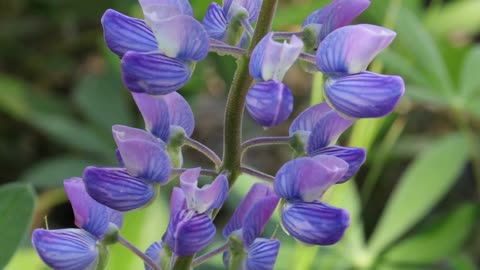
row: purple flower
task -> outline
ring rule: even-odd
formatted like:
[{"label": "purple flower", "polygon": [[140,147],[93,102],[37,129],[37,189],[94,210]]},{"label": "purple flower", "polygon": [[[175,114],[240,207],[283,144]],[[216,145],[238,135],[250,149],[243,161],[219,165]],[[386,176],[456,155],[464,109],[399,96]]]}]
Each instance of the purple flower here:
[{"label": "purple flower", "polygon": [[150,1],[140,1],[146,20],[132,18],[113,10],[107,10],[102,18],[102,23],[104,30],[104,35],[107,45],[111,50],[122,58],[122,68],[123,80],[129,91],[159,95],[168,94],[181,88],[189,79],[193,69],[194,63],[204,59],[207,55],[209,50],[209,37],[202,25],[192,17],[192,10],[188,1],[174,1],[170,0]]},{"label": "purple flower", "polygon": [[302,50],[303,42],[294,35],[289,43],[285,42],[281,43],[273,40],[273,33],[270,33],[262,39],[253,51],[249,66],[250,74],[259,82],[250,89],[247,95],[246,106],[248,111],[254,120],[259,124],[265,127],[272,127],[280,124],[287,120],[293,109],[293,96],[290,90],[282,81],[286,73],[296,60]]},{"label": "purple flower", "polygon": [[91,197],[97,201],[114,209],[121,211],[127,211],[143,207],[151,201],[155,194],[155,185],[160,184],[165,184],[169,179],[171,167],[169,158],[165,151],[165,144],[151,134],[143,130],[117,125],[112,128],[114,138],[117,144],[121,163],[126,168],[102,167],[87,167],[84,172],[83,175],[87,190]]},{"label": "purple flower", "polygon": [[382,27],[371,25],[355,25],[340,28],[329,34],[321,43],[318,49],[316,57],[317,66],[320,71],[328,75],[328,79],[325,84],[325,95],[330,104],[341,114],[351,118],[368,118],[381,117],[391,113],[404,93],[404,83],[401,77],[376,74],[365,70],[374,57],[392,42],[396,35],[393,31]]},{"label": "purple flower", "polygon": [[231,250],[224,253],[224,264],[228,268],[233,256],[241,256],[244,269],[273,269],[278,253],[280,242],[275,239],[269,239],[259,238],[266,224],[277,206],[279,199],[268,185],[256,183],[252,187],[235,211],[229,222],[224,229],[223,234],[225,238],[229,238],[231,243]]},{"label": "purple flower", "polygon": [[290,136],[297,135],[301,137],[306,146],[306,152],[309,156],[324,155],[331,155],[340,158],[349,164],[348,172],[342,177],[342,182],[346,181],[352,177],[358,170],[364,162],[366,158],[366,152],[364,148],[348,147],[344,147],[333,145],[341,134],[353,124],[353,121],[345,118],[340,115],[326,103],[321,103],[307,109],[298,116],[291,124],[289,132]]},{"label": "purple flower", "polygon": [[348,170],[348,164],[343,160],[333,156],[319,155],[312,158],[300,158],[292,160],[283,165],[277,173],[275,178],[274,187],[276,194],[286,201],[283,205],[282,210],[282,223],[287,233],[303,243],[315,245],[330,245],[339,241],[349,225],[349,215],[345,210],[332,207],[318,200],[331,185],[341,182],[343,177]]},{"label": "purple flower", "polygon": [[189,137],[193,132],[195,123],[193,113],[188,103],[180,94],[175,92],[162,96],[153,96],[142,93],[132,93],[134,99],[142,115],[145,122],[145,129],[161,140],[167,144],[171,134],[181,130]]},{"label": "purple flower", "polygon": [[[213,2],[211,3],[203,20],[203,26],[211,38],[221,41],[227,42],[227,39],[229,32],[234,31],[234,25],[240,17],[244,17],[249,23],[255,22],[258,18],[262,0],[227,0],[222,2],[224,3],[223,7],[217,3]],[[236,43],[231,45],[237,45]]]},{"label": "purple flower", "polygon": [[174,188],[171,199],[170,210],[170,221],[164,239],[176,256],[184,256],[191,255],[203,249],[212,241],[215,236],[216,229],[210,216],[211,212],[216,208],[220,208],[228,194],[228,181],[225,175],[219,175],[212,183],[201,188],[197,187],[200,168],[188,170],[181,175],[180,180],[181,188]]},{"label": "purple flower", "polygon": [[[146,250],[145,255],[146,255],[152,259],[152,261],[159,265],[161,264],[162,257],[164,254],[164,244],[159,242],[155,242],[151,245],[150,245],[148,249]],[[152,269],[149,265],[145,264],[145,270],[152,270]]]},{"label": "purple flower", "polygon": [[34,230],[32,237],[32,244],[43,261],[50,267],[57,270],[73,270],[96,269],[100,261],[100,257],[104,248],[103,244],[98,244],[108,232],[118,230],[121,228],[123,220],[122,214],[97,202],[89,196],[85,189],[85,186],[81,178],[71,178],[64,181],[65,190],[71,203],[75,217],[75,224],[82,229],[66,229],[52,230],[38,229]]},{"label": "purple flower", "polygon": [[329,33],[339,28],[349,24],[366,9],[367,9],[370,4],[370,0],[334,0],[329,4],[311,13],[305,20],[302,26],[310,28],[318,35],[316,40],[318,45]]}]

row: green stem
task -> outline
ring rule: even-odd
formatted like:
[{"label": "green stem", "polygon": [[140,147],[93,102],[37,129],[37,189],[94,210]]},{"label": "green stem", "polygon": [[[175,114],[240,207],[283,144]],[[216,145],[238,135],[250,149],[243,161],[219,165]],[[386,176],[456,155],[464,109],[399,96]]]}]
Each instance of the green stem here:
[{"label": "green stem", "polygon": [[285,136],[283,137],[259,137],[248,140],[242,143],[241,146],[242,154],[247,150],[250,148],[254,147],[263,146],[273,145],[290,144],[291,138],[292,137]]},{"label": "green stem", "polygon": [[270,183],[273,183],[275,179],[274,177],[270,175],[256,170],[251,168],[245,167],[241,167],[241,172],[258,178],[262,180],[266,181]]},{"label": "green stem", "polygon": [[228,250],[230,246],[230,243],[228,242],[223,245],[212,251],[205,254],[194,259],[192,263],[192,267],[198,266],[199,265],[207,261],[213,257]]},{"label": "green stem", "polygon": [[240,174],[241,156],[241,149],[240,147],[242,135],[242,129],[241,131],[245,102],[247,93],[254,80],[249,73],[249,62],[251,53],[260,40],[270,31],[272,22],[276,9],[278,0],[264,0],[261,9],[254,34],[247,54],[238,59],[238,67],[233,80],[229,93],[226,106],[224,126],[224,142],[223,163],[222,167],[230,172],[229,179],[229,186],[231,188]]},{"label": "green stem", "polygon": [[218,155],[212,150],[206,146],[199,142],[191,138],[187,137],[185,137],[184,141],[184,145],[188,146],[196,150],[204,155],[208,158],[214,163],[217,168],[222,162]]}]

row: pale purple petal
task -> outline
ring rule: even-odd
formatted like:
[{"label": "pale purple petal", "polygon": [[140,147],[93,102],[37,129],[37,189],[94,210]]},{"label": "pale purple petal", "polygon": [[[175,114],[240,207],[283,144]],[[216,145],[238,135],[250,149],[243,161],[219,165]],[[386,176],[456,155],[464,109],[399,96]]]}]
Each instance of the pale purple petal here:
[{"label": "pale purple petal", "polygon": [[359,25],[347,26],[337,29],[327,36],[321,43],[318,49],[316,57],[317,62],[317,66],[321,72],[331,74],[354,74],[364,71],[375,56],[389,45],[396,36],[395,32],[386,28],[373,25],[361,24]]},{"label": "pale purple petal", "polygon": [[277,258],[280,246],[280,241],[275,239],[269,239],[259,238],[249,247],[246,261],[247,269],[262,270],[270,270],[274,269],[275,262]]},{"label": "pale purple petal", "polygon": [[269,197],[275,194],[273,190],[269,185],[261,183],[255,183],[246,195],[242,200],[234,212],[228,223],[224,228],[223,233],[224,238],[228,238],[231,233],[242,228],[245,217],[255,204],[257,202],[264,198]]},{"label": "pale purple petal", "polygon": [[274,211],[278,203],[280,198],[274,194],[263,198],[256,202],[248,212],[244,219],[242,229],[242,237],[245,247],[249,247],[261,234],[264,228]]},{"label": "pale purple petal", "polygon": [[404,93],[405,87],[403,79],[398,76],[382,75],[369,72],[363,72],[359,74],[339,77],[330,77],[325,84],[325,95],[329,102],[337,111],[346,116],[353,118],[371,118],[382,117],[392,112],[400,100]]},{"label": "pale purple petal", "polygon": [[289,135],[292,136],[295,132],[299,131],[306,132],[311,132],[313,129],[316,123],[320,121],[325,114],[333,110],[326,102],[324,102],[313,106],[309,108],[304,111],[293,120],[289,130]]},{"label": "pale purple petal", "polygon": [[186,198],[184,193],[182,189],[178,187],[174,187],[172,193],[170,201],[170,215],[174,215],[175,213],[185,209],[187,209]]},{"label": "pale purple petal", "polygon": [[329,4],[324,7],[317,10],[311,13],[305,20],[303,24],[304,27],[310,24],[322,24],[322,29],[319,37],[319,41],[323,40],[329,33],[338,28],[345,26],[349,24],[365,10],[367,9],[370,4],[370,0],[334,0]]},{"label": "pale purple petal", "polygon": [[219,40],[224,40],[225,34],[227,27],[227,20],[223,11],[222,7],[216,2],[212,2],[210,5],[202,22],[203,25],[210,37]]},{"label": "pale purple petal", "polygon": [[314,158],[298,158],[288,162],[280,168],[275,177],[274,188],[277,195],[288,200],[294,200],[313,201],[317,199],[332,185],[339,181],[348,170],[348,164],[344,161],[333,156],[317,156]]},{"label": "pale purple petal", "polygon": [[111,9],[108,9],[104,14],[101,20],[104,32],[104,38],[108,48],[117,55],[121,57],[128,51],[145,52],[156,51],[158,48],[157,42],[150,28],[146,25],[144,21],[139,19],[133,18]]},{"label": "pale purple petal", "polygon": [[160,51],[162,51],[167,56],[183,60],[196,61],[201,61],[206,57],[209,51],[209,37],[202,24],[190,16],[184,15],[179,15],[166,19],[149,21],[149,25],[151,26],[155,36],[156,36]]},{"label": "pale purple petal", "polygon": [[318,152],[314,153],[314,155],[329,155],[334,156],[343,160],[348,163],[349,167],[347,172],[337,184],[342,183],[348,180],[355,175],[365,161],[366,159],[366,151],[364,148],[348,147],[334,146],[330,146],[332,147],[327,147],[319,150]]},{"label": "pale purple petal", "polygon": [[250,74],[256,79],[266,81],[271,80],[282,81],[287,71],[294,63],[301,52],[303,47],[303,43],[302,40],[293,35],[289,43],[286,41],[278,42],[273,39],[273,33],[271,32],[265,36],[256,47],[252,53],[251,59],[249,64]]},{"label": "pale purple petal", "polygon": [[107,210],[107,207],[97,202],[87,193],[85,185],[82,179],[77,177],[64,180],[64,188],[72,206],[75,217],[75,224],[79,227],[87,231],[99,239],[103,237],[107,230],[109,225],[109,218]]},{"label": "pale purple petal", "polygon": [[180,94],[175,92],[162,96],[154,96],[142,93],[132,93],[135,101],[142,115],[145,122],[146,129],[164,142],[168,142],[170,135],[170,127],[173,126],[178,127],[184,130],[186,135],[189,136],[193,133],[194,125],[194,115],[188,103]]},{"label": "pale purple petal", "polygon": [[193,11],[191,6],[188,0],[139,0],[139,2],[142,7],[143,10],[148,9],[148,7],[155,6],[172,6],[176,8],[178,10],[179,14],[190,15],[188,16],[193,16]]},{"label": "pale purple petal", "polygon": [[207,246],[212,242],[215,236],[216,229],[211,219],[205,214],[199,214],[190,210],[183,210],[174,214],[171,219],[165,236],[165,240],[176,256],[184,256],[193,255]]},{"label": "pale purple petal", "polygon": [[220,175],[210,184],[206,185],[201,188],[197,188],[199,173],[200,175],[200,168],[196,168],[188,170],[180,175],[180,184],[186,199],[188,209],[197,211],[199,213],[204,213],[210,210],[221,207],[228,194],[228,181],[225,175]]},{"label": "pale purple petal", "polygon": [[287,232],[296,239],[306,244],[315,245],[331,245],[336,243],[341,239],[349,225],[350,220],[348,212],[342,209],[333,207],[319,201],[309,203],[303,202],[286,203],[282,211],[282,223]]},{"label": "pale purple petal", "polygon": [[334,143],[342,133],[352,125],[354,121],[345,118],[339,115],[335,110],[331,110],[331,111],[325,114],[315,125],[309,137],[307,148],[307,152],[310,154]]},{"label": "pale purple petal", "polygon": [[[150,247],[146,250],[145,255],[146,255],[150,258],[158,265],[160,265],[164,250],[164,246],[163,243],[158,242],[154,242],[153,244],[149,246]],[[149,265],[145,264],[145,270],[153,270]]]},{"label": "pale purple petal", "polygon": [[172,92],[178,90],[186,84],[190,78],[192,70],[190,62],[168,57],[159,51],[144,53],[130,52],[125,53],[121,63],[122,71],[122,78],[125,85],[130,91],[135,92],[146,93],[154,95],[164,95]]},{"label": "pale purple petal", "polygon": [[80,229],[71,229],[51,230],[37,229],[33,231],[32,239],[32,243],[40,257],[48,266],[56,270],[95,270],[98,262],[98,250],[96,244],[96,240],[92,235],[85,231]]},{"label": "pale purple petal", "polygon": [[138,177],[151,182],[165,183],[169,179],[171,167],[170,161],[168,156],[164,149],[164,145],[147,132],[137,129],[117,125],[112,127],[113,135],[128,173],[133,176]]},{"label": "pale purple petal", "polygon": [[246,108],[253,119],[260,125],[267,127],[274,127],[286,121],[290,115],[293,109],[293,95],[290,90],[284,83],[271,80],[266,82],[260,82],[254,85],[248,92],[246,100]]},{"label": "pale purple petal", "polygon": [[149,203],[153,198],[155,194],[155,190],[153,184],[147,182],[139,178],[130,176],[124,168],[110,168],[106,167],[102,168],[94,167],[90,166],[85,169],[83,175],[87,190],[91,197],[97,201],[113,209],[120,211],[128,211],[140,208]]}]

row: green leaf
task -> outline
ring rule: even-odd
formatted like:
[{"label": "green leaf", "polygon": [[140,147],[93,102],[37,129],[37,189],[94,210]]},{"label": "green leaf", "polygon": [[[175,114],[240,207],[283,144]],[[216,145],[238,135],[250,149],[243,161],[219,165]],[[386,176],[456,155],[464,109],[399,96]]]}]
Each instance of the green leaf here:
[{"label": "green leaf", "polygon": [[96,124],[100,130],[109,135],[111,132],[111,126],[117,124],[129,125],[133,122],[129,109],[129,101],[127,97],[131,99],[127,92],[122,85],[120,75],[116,73],[106,73],[97,75],[88,75],[79,81],[74,90],[74,101],[92,123]]},{"label": "green leaf", "polygon": [[[405,57],[398,52],[391,49],[387,49],[379,55],[379,59],[381,60],[385,67],[389,72],[401,75],[404,79],[410,83],[416,84],[429,87],[429,82],[417,68],[414,64]],[[407,95],[410,91],[409,86],[407,88]]]},{"label": "green leaf", "polygon": [[460,254],[461,255],[457,255],[452,258],[451,259],[449,264],[451,265],[453,270],[475,270],[479,269],[475,266],[475,261],[470,257],[466,255]]},{"label": "green leaf", "polygon": [[[124,218],[124,222],[120,233],[122,236],[141,250],[144,251],[155,241],[161,241],[162,236],[165,231],[169,221],[169,204],[165,198],[166,193],[162,190],[156,200],[146,208],[125,213]],[[106,270],[131,269],[144,269],[144,265],[142,260],[134,255],[131,251],[116,243],[110,251],[110,259],[108,264]]]},{"label": "green leaf", "polygon": [[439,218],[426,229],[402,241],[398,244],[394,246],[384,254],[384,260],[390,263],[421,264],[427,264],[436,262],[451,255],[459,249],[468,237],[473,227],[476,217],[476,207],[471,204],[466,204],[458,208]]},{"label": "green leaf", "polygon": [[453,185],[458,176],[464,167],[469,155],[469,145],[467,140],[462,136],[454,134],[442,138],[435,142],[424,152],[417,157],[402,176],[398,185],[391,196],[375,230],[372,236],[369,244],[369,248],[374,255],[378,254],[405,233],[429,212],[448,191]]},{"label": "green leaf", "polygon": [[33,213],[35,202],[34,194],[31,186],[23,184],[11,184],[0,187],[0,240],[0,269],[2,269],[9,261],[23,239],[29,228]]},{"label": "green leaf", "polygon": [[425,104],[430,106],[443,107],[449,107],[452,100],[447,97],[442,95],[438,95],[435,91],[429,88],[416,85],[406,85],[406,97],[410,98],[414,102]]},{"label": "green leaf", "polygon": [[33,248],[21,248],[16,252],[4,270],[17,270],[21,269],[36,270],[48,270],[49,268],[45,265],[36,252]]},{"label": "green leaf", "polygon": [[480,46],[477,45],[470,50],[464,59],[463,67],[461,71],[460,78],[461,78],[460,85],[461,92],[468,98],[475,94],[480,94],[480,77],[478,72],[480,69]]},{"label": "green leaf", "polygon": [[402,9],[399,14],[396,27],[398,37],[396,43],[404,51],[411,56],[414,64],[430,81],[430,88],[439,90],[443,94],[447,96],[451,93],[453,86],[451,79],[444,61],[436,44],[430,35],[418,19],[407,9]]},{"label": "green leaf", "polygon": [[76,176],[82,176],[82,173],[85,168],[90,165],[100,165],[93,161],[89,161],[84,159],[65,156],[66,157],[57,157],[45,160],[38,163],[28,169],[20,176],[19,181],[25,182],[29,182],[37,187],[45,188],[58,187],[63,185],[63,181],[64,179]]},{"label": "green leaf", "polygon": [[480,1],[476,0],[465,0],[461,1],[454,1],[448,2],[444,5],[438,7],[440,8],[433,9],[428,13],[425,19],[425,26],[436,35],[446,36],[460,32],[464,34],[474,34],[480,32],[480,16],[478,16],[478,12],[480,9]]},{"label": "green leaf", "polygon": [[114,153],[113,140],[111,145],[105,142],[93,131],[88,127],[75,121],[74,119],[65,117],[61,115],[45,114],[38,114],[31,118],[30,121],[35,127],[44,132],[55,140],[60,143],[74,148],[92,153],[100,154],[104,157],[109,157]]}]

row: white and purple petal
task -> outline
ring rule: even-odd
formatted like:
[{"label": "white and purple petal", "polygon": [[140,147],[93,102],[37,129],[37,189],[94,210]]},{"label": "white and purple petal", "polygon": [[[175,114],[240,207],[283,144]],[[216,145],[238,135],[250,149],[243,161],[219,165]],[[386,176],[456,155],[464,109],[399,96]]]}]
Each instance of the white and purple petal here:
[{"label": "white and purple petal", "polygon": [[338,114],[335,110],[332,110],[324,115],[315,125],[309,137],[307,147],[307,153],[310,154],[334,143],[342,133],[352,125],[354,121],[343,117]]},{"label": "white and purple petal", "polygon": [[92,235],[85,231],[80,229],[69,229],[53,230],[35,229],[32,235],[32,243],[40,257],[48,266],[56,270],[94,270],[97,268],[98,260],[98,250],[96,244],[96,240]]},{"label": "white and purple petal", "polygon": [[[160,265],[164,250],[164,244],[159,242],[154,242],[153,244],[149,246],[145,253],[145,255],[152,259],[152,261],[156,263],[158,265]],[[149,265],[145,264],[145,270],[153,270]]]},{"label": "white and purple petal", "polygon": [[228,238],[231,233],[242,228],[244,220],[249,211],[254,207],[255,203],[265,198],[270,196],[275,195],[274,191],[269,185],[262,183],[255,183],[246,195],[242,200],[234,212],[228,223],[224,228],[223,233],[224,238]]},{"label": "white and purple petal", "polygon": [[271,80],[264,82],[260,82],[254,85],[248,92],[246,99],[246,108],[253,119],[260,125],[267,127],[274,127],[286,121],[290,115],[293,109],[293,95],[290,89],[283,83]]},{"label": "white and purple petal", "polygon": [[79,227],[87,231],[99,239],[102,238],[108,229],[109,223],[109,215],[108,217],[107,207],[97,202],[87,193],[85,185],[82,179],[77,177],[64,180],[64,188],[72,206],[75,218],[75,224]]},{"label": "white and purple petal", "polygon": [[184,130],[186,135],[189,136],[193,133],[194,125],[194,115],[187,101],[179,94],[175,92],[162,96],[154,96],[142,93],[132,93],[134,99],[142,115],[145,122],[146,129],[158,138],[165,142],[168,142],[170,135],[170,127],[172,126],[179,127]]},{"label": "white and purple petal", "polygon": [[180,175],[180,184],[186,199],[188,209],[193,210],[199,213],[204,213],[213,209],[221,207],[228,194],[228,181],[225,175],[220,175],[210,184],[206,185],[201,188],[198,188],[198,178],[200,174],[200,168],[196,168],[188,170]]},{"label": "white and purple petal", "polygon": [[182,189],[178,187],[174,187],[172,191],[172,193],[170,201],[170,213],[173,217],[173,214],[182,210],[187,209],[186,198],[184,193]]},{"label": "white and purple petal", "polygon": [[293,35],[289,43],[286,41],[278,42],[273,39],[273,33],[271,32],[261,40],[252,53],[251,59],[249,65],[250,74],[256,79],[266,81],[271,80],[282,81],[287,71],[294,63],[301,52],[303,47],[303,41],[294,35]]},{"label": "white and purple petal", "polygon": [[321,43],[317,51],[316,57],[317,67],[321,72],[329,74],[355,74],[364,71],[375,56],[388,46],[394,39],[397,34],[393,31],[383,27],[373,25],[361,24],[359,25],[345,26],[334,31],[326,37]]},{"label": "white and purple petal", "polygon": [[209,51],[209,36],[202,24],[190,16],[184,15],[179,15],[166,19],[149,21],[149,25],[151,26],[158,43],[160,51],[169,57],[190,61],[201,61],[206,57]]},{"label": "white and purple petal", "polygon": [[159,6],[172,6],[179,12],[174,14],[173,15],[181,14],[186,15],[193,16],[193,11],[191,6],[188,0],[139,0],[139,3],[144,11],[152,7]]},{"label": "white and purple petal", "polygon": [[274,188],[277,195],[288,200],[300,200],[310,202],[319,199],[322,194],[332,185],[339,181],[348,170],[348,164],[344,161],[333,156],[326,156],[324,155],[313,158],[299,158],[289,161],[280,168],[275,177]]},{"label": "white and purple petal", "polygon": [[248,249],[248,254],[246,260],[246,265],[248,270],[273,270],[278,254],[280,246],[280,241],[275,239],[269,239],[259,238],[254,241],[252,245]]},{"label": "white and purple petal", "polygon": [[347,211],[343,209],[333,207],[319,201],[309,203],[305,202],[295,202],[291,203],[287,202],[282,210],[282,223],[287,232],[296,239],[306,244],[315,245],[331,245],[336,243],[341,239],[349,225],[350,221],[349,215]]},{"label": "white and purple petal", "polygon": [[318,24],[322,25],[322,29],[319,37],[319,41],[323,40],[329,33],[338,28],[345,26],[349,24],[365,10],[367,9],[370,4],[370,0],[334,0],[329,4],[324,7],[317,10],[311,13],[305,20],[303,24],[304,27],[310,24]]},{"label": "white and purple petal", "polygon": [[325,84],[325,95],[330,104],[341,114],[353,118],[373,118],[382,117],[392,112],[405,92],[405,87],[403,79],[399,76],[383,75],[370,72],[363,72],[358,74],[338,77],[330,77]]},{"label": "white and purple petal", "polygon": [[124,168],[118,168],[104,167],[102,168],[89,166],[85,169],[83,175],[87,190],[91,197],[97,201],[113,209],[120,211],[129,211],[143,207],[151,201],[155,194],[154,186],[150,183],[140,178],[130,176]]},{"label": "white and purple petal", "polygon": [[169,158],[164,149],[164,144],[158,140],[152,135],[145,131],[118,125],[112,126],[112,132],[123,161],[127,170],[130,175],[141,178],[147,181],[159,183],[163,184],[168,181],[170,175],[171,167]]},{"label": "white and purple petal", "polygon": [[350,147],[335,146],[331,146],[319,150],[318,152],[314,153],[314,155],[329,155],[334,156],[343,160],[348,163],[349,167],[347,172],[337,184],[342,183],[348,180],[354,176],[357,172],[365,161],[366,159],[366,151],[364,148]]},{"label": "white and purple petal", "polygon": [[122,72],[122,78],[125,85],[130,91],[135,92],[146,93],[154,95],[163,95],[168,94],[179,89],[187,83],[190,78],[192,72],[191,62],[185,61],[169,57],[158,51],[143,53],[139,53],[130,51],[125,54],[121,62]]},{"label": "white and purple petal", "polygon": [[203,19],[202,23],[206,31],[211,38],[222,41],[224,40],[227,27],[227,19],[224,12],[222,7],[216,2],[212,2],[209,7]]},{"label": "white and purple petal", "polygon": [[215,236],[216,230],[215,226],[210,218],[205,214],[199,214],[194,211],[188,210],[181,210],[172,216],[166,232],[165,240],[176,256],[184,256],[193,255],[207,246],[212,242]]},{"label": "white and purple petal", "polygon": [[153,33],[143,20],[130,17],[109,8],[104,14],[101,20],[104,32],[104,38],[108,48],[117,55],[121,57],[128,51],[145,52],[156,51],[158,48],[157,42]]}]

